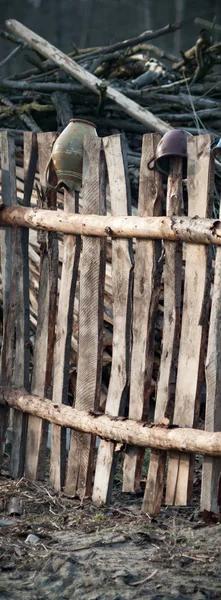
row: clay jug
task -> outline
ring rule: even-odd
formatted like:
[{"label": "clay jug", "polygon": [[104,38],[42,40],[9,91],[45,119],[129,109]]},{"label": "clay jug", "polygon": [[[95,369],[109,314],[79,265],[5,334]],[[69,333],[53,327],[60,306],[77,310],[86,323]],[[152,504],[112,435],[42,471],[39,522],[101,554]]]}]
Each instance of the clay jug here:
[{"label": "clay jug", "polygon": [[85,135],[93,136],[97,136],[95,125],[89,121],[77,119],[72,119],[67,126],[59,136],[55,142],[52,150],[51,159],[54,165],[58,181],[56,188],[57,190],[64,186],[70,190],[75,190],[80,191],[82,182],[83,156],[83,141]]}]

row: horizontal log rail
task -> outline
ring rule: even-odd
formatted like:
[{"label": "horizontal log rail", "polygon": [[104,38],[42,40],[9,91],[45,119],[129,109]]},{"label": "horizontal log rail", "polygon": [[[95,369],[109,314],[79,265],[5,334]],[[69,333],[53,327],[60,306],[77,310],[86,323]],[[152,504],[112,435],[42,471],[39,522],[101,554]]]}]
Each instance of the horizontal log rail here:
[{"label": "horizontal log rail", "polygon": [[147,423],[134,421],[129,419],[115,418],[105,415],[97,415],[78,410],[74,408],[63,405],[58,405],[53,403],[48,399],[29,394],[23,389],[6,388],[0,387],[0,405],[5,405],[44,419],[60,426],[69,427],[83,432],[90,433],[105,439],[127,444],[153,448],[161,450],[172,450],[217,456],[221,456],[221,432],[208,432],[195,429],[177,428],[168,429],[161,426],[148,426]]},{"label": "horizontal log rail", "polygon": [[97,215],[89,215],[65,213],[61,210],[53,211],[35,208],[29,208],[13,206],[6,207],[3,204],[0,211],[0,226],[17,226],[61,232],[68,234],[104,237],[108,236],[122,238],[164,239],[174,241],[180,241],[188,243],[202,244],[211,245],[209,244],[221,245],[221,221],[217,219],[208,219],[196,217],[192,218],[183,216],[161,217],[151,217],[123,216],[117,217]]}]

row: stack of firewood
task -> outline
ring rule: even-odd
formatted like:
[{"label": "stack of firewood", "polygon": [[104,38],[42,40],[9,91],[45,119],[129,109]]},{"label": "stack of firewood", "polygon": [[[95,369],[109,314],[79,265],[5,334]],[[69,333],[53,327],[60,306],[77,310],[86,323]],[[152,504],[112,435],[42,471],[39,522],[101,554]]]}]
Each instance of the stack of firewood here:
[{"label": "stack of firewood", "polygon": [[[137,196],[142,138],[143,133],[156,130],[164,133],[169,127],[184,128],[194,134],[211,132],[219,138],[221,130],[221,85],[219,76],[221,61],[221,42],[215,43],[209,29],[202,30],[194,47],[177,57],[152,44],[152,40],[177,29],[180,25],[169,25],[155,32],[146,32],[135,38],[106,47],[92,48],[80,50],[75,47],[70,54],[77,75],[71,75],[60,56],[56,60],[56,64],[50,59],[44,60],[42,54],[46,56],[43,46],[34,44],[32,36],[28,35],[29,30],[12,21],[5,23],[12,34],[2,30],[1,35],[14,43],[19,52],[23,52],[31,68],[18,74],[16,64],[16,52],[11,52],[3,63],[14,60],[15,72],[13,76],[0,80],[0,125],[3,129],[7,128],[19,130],[48,131],[62,130],[71,118],[84,118],[94,122],[101,137],[119,132],[123,134],[126,142],[133,204],[137,204]],[[80,67],[82,71],[80,77],[77,72]],[[132,101],[133,111],[128,103]],[[151,113],[152,119],[146,119]],[[120,93],[121,99],[118,103]]]}]

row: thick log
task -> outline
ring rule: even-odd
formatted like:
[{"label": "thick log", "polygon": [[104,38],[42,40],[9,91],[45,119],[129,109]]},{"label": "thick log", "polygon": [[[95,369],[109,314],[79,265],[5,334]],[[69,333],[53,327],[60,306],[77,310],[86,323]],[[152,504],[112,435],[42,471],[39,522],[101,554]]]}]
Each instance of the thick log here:
[{"label": "thick log", "polygon": [[[20,23],[15,20],[8,20],[6,23],[8,29],[30,44],[36,51],[50,59],[71,76],[81,82],[98,95],[100,95],[100,90],[103,82],[97,77],[82,67],[62,52],[48,42]],[[112,100],[125,112],[137,120],[143,123],[153,130],[163,134],[172,129],[171,126],[155,116],[149,111],[140,106],[135,102],[117,90],[107,85],[105,92],[106,97]]]},{"label": "thick log", "polygon": [[221,432],[208,432],[200,430],[188,428],[176,428],[168,429],[161,426],[149,426],[144,422],[138,422],[120,417],[111,417],[107,415],[90,414],[62,404],[58,405],[47,399],[29,394],[24,389],[17,389],[0,387],[0,405],[12,407],[47,420],[60,426],[73,428],[86,433],[90,433],[105,439],[118,442],[145,447],[155,448],[161,450],[176,450],[180,452],[187,452],[210,455],[211,456],[221,456]]},{"label": "thick log", "polygon": [[120,216],[86,215],[70,213],[65,213],[62,211],[52,211],[33,208],[16,207],[16,206],[9,207],[3,206],[0,211],[0,226],[22,226],[34,229],[43,229],[77,235],[85,235],[107,237],[117,237],[151,239],[167,239],[173,241],[182,241],[186,243],[201,244],[212,245],[210,244],[221,245],[221,220],[196,217],[173,216],[171,217],[154,217]]}]

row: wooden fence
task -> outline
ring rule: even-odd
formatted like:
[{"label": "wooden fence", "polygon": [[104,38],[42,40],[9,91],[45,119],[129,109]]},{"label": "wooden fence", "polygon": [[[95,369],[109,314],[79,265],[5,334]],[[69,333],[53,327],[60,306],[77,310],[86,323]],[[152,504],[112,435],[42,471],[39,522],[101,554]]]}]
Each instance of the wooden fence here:
[{"label": "wooden fence", "polygon": [[[184,206],[181,159],[171,159],[165,203],[162,176],[146,166],[155,153],[160,134],[144,135],[140,172],[138,215],[132,217],[125,150],[122,137],[117,135],[106,138],[84,138],[84,160],[88,166],[79,203],[79,194],[64,192],[63,209],[57,207],[56,194],[45,186],[45,170],[56,133],[24,133],[24,182],[22,194],[16,194],[16,156],[13,136],[4,131],[1,135],[1,174],[3,206],[0,211],[2,296],[3,300],[3,331],[1,356],[0,433],[0,452],[2,461],[5,433],[8,425],[9,407],[13,407],[13,438],[11,456],[11,476],[44,479],[48,426],[51,421],[50,480],[54,488],[82,499],[89,494],[97,504],[110,502],[119,441],[123,452],[123,492],[135,492],[139,487],[143,465],[145,446],[151,448],[142,511],[155,515],[160,510],[164,492],[167,505],[184,505],[191,502],[195,452],[204,454],[201,493],[201,508],[219,512],[220,497],[221,437],[221,425],[221,252],[220,221],[212,218],[213,196],[213,170],[209,135],[188,139],[188,208]],[[113,327],[110,358],[111,370],[104,415],[100,415],[101,382],[104,359],[104,314],[106,287],[105,268],[107,256],[111,256],[112,274]],[[160,364],[155,396],[154,424],[148,426],[150,393],[152,389],[156,323],[163,288],[163,334],[159,358]],[[37,229],[40,252],[36,314],[29,308],[34,281],[28,274],[32,258],[29,236],[29,229]],[[78,357],[74,408],[67,406],[73,344]],[[202,384],[206,373],[206,404],[205,431],[197,430]],[[73,320],[77,304],[78,341],[73,337]],[[109,183],[111,215],[106,215],[107,178]],[[66,454],[66,426],[72,427],[69,452]],[[63,236],[61,273],[58,257],[61,231]],[[37,172],[37,207],[32,204]],[[101,438],[94,467],[96,434]],[[30,332],[34,331],[34,349],[31,353]],[[212,255],[212,244],[216,245],[215,261]],[[56,175],[51,171],[50,177],[53,184]]]}]

